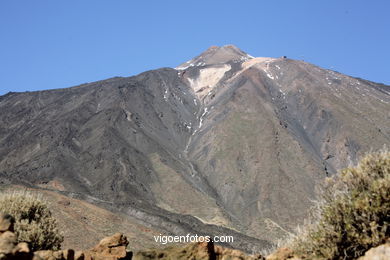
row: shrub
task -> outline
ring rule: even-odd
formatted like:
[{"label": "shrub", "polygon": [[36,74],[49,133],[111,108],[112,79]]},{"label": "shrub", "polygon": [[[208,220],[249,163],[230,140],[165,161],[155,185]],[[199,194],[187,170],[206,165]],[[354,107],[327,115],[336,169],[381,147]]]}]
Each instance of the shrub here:
[{"label": "shrub", "polygon": [[341,259],[353,259],[364,254],[369,249],[385,242],[386,238],[390,238],[390,153],[384,150],[364,156],[356,167],[347,168],[338,175],[328,179],[321,197],[321,201],[317,206],[316,216],[317,220],[312,224],[307,226],[304,234],[300,234],[293,244],[295,251],[310,258]]},{"label": "shrub", "polygon": [[12,194],[0,194],[0,212],[11,214],[15,219],[15,224],[14,229],[19,242],[27,242],[33,251],[40,250],[59,250],[64,237],[58,232],[56,221],[52,216],[50,211],[45,203],[35,195],[25,192],[16,192]]}]

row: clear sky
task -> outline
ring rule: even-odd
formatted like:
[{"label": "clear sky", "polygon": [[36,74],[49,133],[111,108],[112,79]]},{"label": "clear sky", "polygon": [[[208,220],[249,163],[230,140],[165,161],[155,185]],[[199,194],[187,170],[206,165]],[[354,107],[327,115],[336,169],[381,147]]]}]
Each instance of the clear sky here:
[{"label": "clear sky", "polygon": [[174,67],[194,57],[212,45],[233,44],[253,56],[278,57],[284,55],[296,59],[302,59],[314,64],[350,75],[390,85],[390,0],[287,0],[283,1],[257,0],[250,1],[208,0],[185,1],[167,0],[45,0],[0,0],[0,95],[13,91],[27,91],[67,87],[117,76],[131,76],[147,70],[163,67]]}]

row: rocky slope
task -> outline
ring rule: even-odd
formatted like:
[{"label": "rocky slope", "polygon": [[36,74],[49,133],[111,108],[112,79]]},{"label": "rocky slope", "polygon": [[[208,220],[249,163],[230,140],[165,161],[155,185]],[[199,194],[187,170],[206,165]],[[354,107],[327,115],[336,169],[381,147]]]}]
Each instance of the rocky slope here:
[{"label": "rocky slope", "polygon": [[216,246],[211,242],[195,243],[180,247],[169,247],[162,249],[133,252],[125,249],[129,246],[128,238],[121,233],[117,233],[111,236],[106,237],[101,240],[93,247],[89,249],[80,250],[76,251],[73,249],[55,250],[44,250],[32,251],[28,243],[22,242],[18,243],[13,228],[13,216],[0,214],[0,259],[5,260],[126,260],[171,259],[195,259],[214,260],[218,259],[225,260],[230,259],[253,260],[259,259],[264,260],[262,255],[250,256],[240,251],[222,247]]},{"label": "rocky slope", "polygon": [[166,68],[145,72],[137,76],[115,78],[64,89],[19,93],[9,93],[0,97],[0,179],[3,184],[13,183],[59,191],[63,194],[88,201],[105,208],[119,211],[167,234],[194,234],[233,235],[236,241],[228,246],[255,253],[290,231],[303,219],[315,196],[316,183],[321,179],[354,162],[365,152],[390,143],[390,87],[351,77],[301,61],[284,58],[254,58],[235,47],[235,46],[212,47],[197,57],[175,68]]},{"label": "rocky slope", "polygon": [[[288,248],[280,248],[271,254],[265,257],[259,254],[253,255],[248,255],[241,251],[222,247],[215,245],[211,242],[195,243],[188,244],[184,246],[172,246],[161,249],[157,249],[143,250],[134,252],[125,249],[130,246],[127,237],[121,233],[117,233],[111,236],[103,238],[93,248],[81,250],[67,249],[54,251],[52,250],[40,250],[33,252],[27,243],[23,242],[18,243],[14,231],[13,224],[14,220],[12,216],[0,214],[0,259],[11,260],[109,260],[120,260],[131,259],[136,260],[169,259],[228,260],[283,260],[292,259],[299,260],[308,258],[303,258],[296,256],[292,250]],[[358,260],[387,260],[390,256],[390,245],[388,242],[384,244],[370,249]]]},{"label": "rocky slope", "polygon": [[[54,218],[57,220],[58,228],[64,237],[64,241],[61,246],[64,248],[70,248],[76,250],[83,250],[87,248],[91,248],[95,245],[102,239],[119,231],[125,235],[128,239],[132,250],[138,250],[148,248],[154,248],[164,246],[156,243],[153,236],[157,236],[165,231],[156,227],[151,227],[149,224],[114,210],[110,211],[87,202],[87,201],[69,197],[57,192],[39,188],[31,189],[25,191],[41,199],[46,203]],[[25,188],[20,186],[10,186],[3,189],[0,193],[14,193],[21,190],[25,190]]]}]

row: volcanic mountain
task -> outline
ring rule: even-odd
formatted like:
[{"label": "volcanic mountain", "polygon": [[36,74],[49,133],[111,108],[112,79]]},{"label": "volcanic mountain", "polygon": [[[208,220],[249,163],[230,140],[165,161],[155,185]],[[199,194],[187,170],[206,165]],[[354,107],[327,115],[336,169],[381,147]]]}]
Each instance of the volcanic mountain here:
[{"label": "volcanic mountain", "polygon": [[15,184],[56,191],[64,195],[88,201],[106,209],[123,214],[147,227],[152,227],[166,234],[184,235],[192,234],[233,235],[235,239],[229,246],[252,252],[270,245],[302,222],[316,195],[316,187],[322,179],[355,162],[365,152],[390,144],[390,86],[348,76],[301,61],[285,58],[254,58],[231,44],[223,47],[211,47],[197,57],[174,68],[161,68],[130,77],[118,77],[65,89],[18,93],[9,93],[0,97],[0,180],[3,185]]}]

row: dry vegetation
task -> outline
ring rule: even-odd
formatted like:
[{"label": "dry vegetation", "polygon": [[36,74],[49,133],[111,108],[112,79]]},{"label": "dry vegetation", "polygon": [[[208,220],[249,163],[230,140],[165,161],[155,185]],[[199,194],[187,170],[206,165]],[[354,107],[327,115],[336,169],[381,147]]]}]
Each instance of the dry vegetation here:
[{"label": "dry vegetation", "polygon": [[60,249],[63,238],[58,229],[56,220],[53,217],[45,202],[41,200],[38,196],[27,192],[15,192],[11,193],[4,193],[0,195],[0,212],[11,214],[15,219],[15,233],[17,236],[18,242],[27,242],[30,246],[32,250],[45,250],[49,249],[56,250]]},{"label": "dry vegetation", "polygon": [[390,236],[390,155],[388,151],[383,150],[365,156],[356,167],[347,168],[338,175],[327,180],[321,199],[312,215],[313,222],[304,227],[302,232],[292,241],[292,247],[297,254],[310,259],[354,259],[362,255],[369,249],[384,243]]},{"label": "dry vegetation", "polygon": [[33,194],[46,204],[55,219],[56,219],[58,228],[64,237],[61,248],[71,248],[75,250],[83,250],[95,246],[100,240],[117,232],[121,232],[125,234],[129,240],[132,250],[137,250],[161,246],[154,241],[153,235],[161,234],[164,231],[150,227],[141,221],[119,212],[112,212],[103,208],[90,203],[86,201],[66,196],[60,193],[50,190],[28,188],[21,186],[10,185],[5,187],[0,186],[1,194],[12,194],[21,190],[25,190],[24,193]]}]

